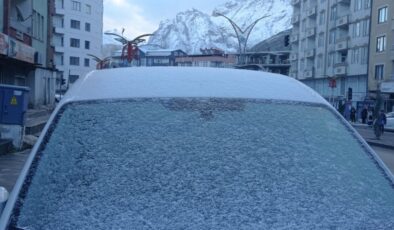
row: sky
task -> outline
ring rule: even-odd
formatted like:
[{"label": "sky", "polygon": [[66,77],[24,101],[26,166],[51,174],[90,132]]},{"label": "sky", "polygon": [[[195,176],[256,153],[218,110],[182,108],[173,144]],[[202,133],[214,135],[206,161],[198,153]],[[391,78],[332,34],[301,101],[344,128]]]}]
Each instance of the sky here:
[{"label": "sky", "polygon": [[[125,28],[124,35],[130,39],[142,34],[149,33],[153,33],[158,27],[162,20],[174,18],[177,13],[183,11],[194,8],[206,13],[211,14],[214,8],[215,7],[227,1],[228,0],[104,0],[104,31],[113,31],[116,29],[118,33],[122,33],[122,28]],[[108,42],[112,38],[105,37],[103,42]]]}]

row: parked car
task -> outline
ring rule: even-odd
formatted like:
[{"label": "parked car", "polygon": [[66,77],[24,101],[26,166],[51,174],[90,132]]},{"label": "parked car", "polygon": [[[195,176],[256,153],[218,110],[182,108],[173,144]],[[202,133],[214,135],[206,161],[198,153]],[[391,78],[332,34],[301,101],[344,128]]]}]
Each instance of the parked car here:
[{"label": "parked car", "polygon": [[386,116],[387,121],[386,126],[386,128],[390,129],[394,129],[394,112],[389,112],[391,113],[387,113]]},{"label": "parked car", "polygon": [[297,229],[394,229],[394,177],[378,156],[333,107],[313,90],[294,79],[276,74],[242,70],[199,68],[122,68],[96,71],[79,80],[59,103],[34,148],[12,192],[0,219],[0,229]]}]

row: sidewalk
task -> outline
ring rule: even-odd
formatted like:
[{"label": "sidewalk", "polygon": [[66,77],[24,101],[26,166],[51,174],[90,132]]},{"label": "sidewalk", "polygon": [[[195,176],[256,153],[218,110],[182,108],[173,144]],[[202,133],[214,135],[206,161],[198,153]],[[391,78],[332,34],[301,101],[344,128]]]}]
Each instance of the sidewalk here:
[{"label": "sidewalk", "polygon": [[376,146],[390,149],[394,150],[394,134],[393,130],[389,130],[385,131],[383,135],[380,138],[380,140],[377,140],[376,138],[372,127],[367,125],[361,124],[352,124],[353,126],[366,141],[369,145],[373,145]]}]

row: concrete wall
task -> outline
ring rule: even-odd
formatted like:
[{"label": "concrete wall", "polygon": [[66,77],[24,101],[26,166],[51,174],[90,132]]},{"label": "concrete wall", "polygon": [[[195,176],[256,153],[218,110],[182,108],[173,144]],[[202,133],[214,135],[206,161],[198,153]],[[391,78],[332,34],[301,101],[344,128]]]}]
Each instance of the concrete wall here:
[{"label": "concrete wall", "polygon": [[[381,81],[394,81],[394,70],[393,68],[394,56],[394,1],[393,0],[373,0],[373,4],[371,24],[371,40],[370,49],[369,64],[369,68],[368,91],[376,91],[378,87],[378,80],[375,80],[375,66],[383,64],[384,66],[384,79]],[[376,52],[377,37],[382,35],[386,35],[386,50],[380,53]],[[380,8],[388,6],[388,11],[387,22],[382,23],[378,24],[378,11]]]},{"label": "concrete wall", "polygon": [[32,46],[38,53],[38,64],[41,64],[42,67],[46,67],[47,62],[46,58],[47,50],[47,45],[48,41],[47,41],[48,21],[49,17],[48,16],[48,0],[33,0],[33,24],[32,35],[33,39],[32,42]]},{"label": "concrete wall", "polygon": [[35,108],[44,105],[54,105],[55,101],[56,83],[56,73],[50,70],[41,68],[37,68],[35,71],[30,74],[28,78],[27,85],[30,89],[29,98],[29,103],[30,107],[34,107]]}]

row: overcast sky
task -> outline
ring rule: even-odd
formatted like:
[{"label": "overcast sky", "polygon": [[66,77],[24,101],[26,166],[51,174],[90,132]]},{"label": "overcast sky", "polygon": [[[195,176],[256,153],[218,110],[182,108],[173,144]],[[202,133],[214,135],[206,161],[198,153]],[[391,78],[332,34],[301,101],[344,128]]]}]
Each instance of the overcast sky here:
[{"label": "overcast sky", "polygon": [[[209,14],[212,12],[213,8],[227,1],[225,0],[104,0],[104,31],[118,29],[116,30],[120,33],[124,27],[125,31],[124,35],[131,38],[146,33],[152,33],[158,28],[160,21],[167,19],[172,19],[179,12],[189,9],[195,8]],[[109,38],[105,38],[104,43],[105,41]]]}]

